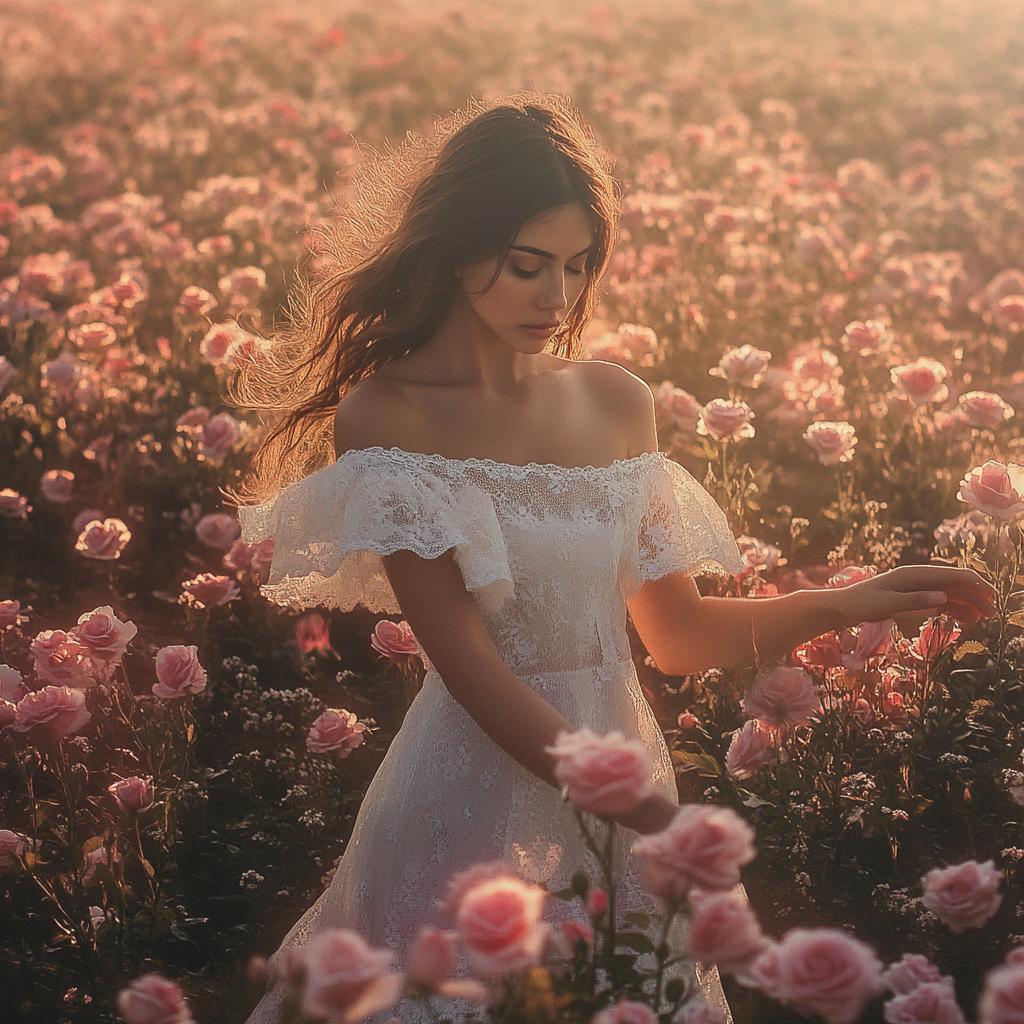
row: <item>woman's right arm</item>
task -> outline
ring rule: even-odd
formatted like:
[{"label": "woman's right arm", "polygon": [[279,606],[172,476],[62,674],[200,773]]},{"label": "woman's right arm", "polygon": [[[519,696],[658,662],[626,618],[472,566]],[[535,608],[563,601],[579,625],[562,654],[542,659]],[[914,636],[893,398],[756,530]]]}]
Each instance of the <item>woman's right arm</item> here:
[{"label": "woman's right arm", "polygon": [[[554,759],[545,750],[561,731],[574,731],[574,727],[537,693],[508,669],[490,638],[474,600],[467,590],[451,550],[430,561],[403,549],[383,558],[384,566],[403,615],[454,699],[461,705],[486,734],[520,764],[549,785],[561,789],[554,775]],[[665,827],[675,811],[675,805],[662,797],[652,797],[632,812],[619,818],[620,823],[640,832],[653,832]]]}]

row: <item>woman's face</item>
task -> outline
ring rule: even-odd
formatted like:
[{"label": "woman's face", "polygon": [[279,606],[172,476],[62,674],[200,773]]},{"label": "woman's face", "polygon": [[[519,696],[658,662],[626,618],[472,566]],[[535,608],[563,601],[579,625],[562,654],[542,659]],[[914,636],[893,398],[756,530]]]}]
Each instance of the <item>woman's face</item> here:
[{"label": "woman's face", "polygon": [[498,257],[457,269],[467,302],[488,328],[514,350],[527,354],[539,353],[582,294],[587,280],[585,262],[594,240],[592,227],[581,206],[575,204],[544,212],[529,220],[519,231],[494,284],[488,288],[498,262]]}]

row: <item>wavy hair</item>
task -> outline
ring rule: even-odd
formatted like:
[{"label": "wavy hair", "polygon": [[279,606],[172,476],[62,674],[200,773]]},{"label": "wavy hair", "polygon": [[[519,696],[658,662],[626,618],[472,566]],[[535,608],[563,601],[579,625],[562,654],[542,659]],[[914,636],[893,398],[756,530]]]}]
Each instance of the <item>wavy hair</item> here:
[{"label": "wavy hair", "polygon": [[492,285],[521,226],[543,211],[580,203],[592,223],[595,240],[587,257],[585,289],[553,337],[554,352],[575,358],[580,353],[582,332],[597,303],[596,289],[613,249],[619,191],[610,174],[612,160],[567,98],[536,93],[518,93],[486,104],[476,101],[434,124],[432,137],[409,133],[399,147],[370,151],[359,166],[352,203],[345,213],[314,231],[311,266],[301,267],[286,306],[283,326],[239,368],[228,384],[229,403],[275,417],[259,445],[238,490],[223,490],[237,504],[263,503],[283,487],[333,462],[333,424],[336,407],[349,389],[382,366],[424,345],[440,326],[459,290],[455,268],[499,257]]}]

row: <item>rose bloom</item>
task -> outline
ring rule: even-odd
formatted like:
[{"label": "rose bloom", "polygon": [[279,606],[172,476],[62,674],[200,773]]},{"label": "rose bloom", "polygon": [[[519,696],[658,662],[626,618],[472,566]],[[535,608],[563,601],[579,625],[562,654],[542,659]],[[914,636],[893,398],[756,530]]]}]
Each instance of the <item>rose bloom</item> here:
[{"label": "rose bloom", "polygon": [[446,998],[462,998],[484,1003],[487,999],[487,991],[484,985],[475,979],[458,980],[451,977],[457,967],[458,953],[456,934],[430,926],[421,926],[415,938],[409,953],[407,977],[410,984],[428,992]]},{"label": "rose bloom", "polygon": [[0,664],[0,699],[16,703],[24,696],[27,691],[23,683],[23,676],[19,671],[6,664]]},{"label": "rose bloom", "polygon": [[371,638],[371,646],[379,653],[389,658],[394,659],[418,654],[418,649],[415,637],[411,628],[407,622],[403,621],[396,623],[386,620],[381,620],[376,625]]},{"label": "rose bloom", "polygon": [[485,976],[496,976],[536,966],[539,961],[550,931],[549,927],[540,920],[546,894],[543,889],[514,878],[495,878],[472,887],[463,893],[456,917],[460,937],[476,972]]},{"label": "rose bloom", "polygon": [[210,419],[210,410],[204,406],[198,406],[188,410],[180,415],[175,422],[175,426],[177,430],[192,430],[203,426]]},{"label": "rose bloom", "polygon": [[1020,1024],[1024,1019],[1024,964],[1010,964],[1000,966],[987,973],[981,997],[978,1004],[977,1015],[978,1024]]},{"label": "rose bloom", "polygon": [[72,500],[72,493],[75,476],[73,472],[62,470],[52,470],[44,473],[40,479],[40,489],[46,499],[55,503],[66,503]]},{"label": "rose bloom", "polygon": [[61,737],[79,731],[92,716],[86,709],[86,699],[83,691],[65,686],[54,686],[50,685],[27,695],[17,704],[17,715],[14,725],[15,731],[24,732],[37,730],[55,737]]},{"label": "rose bloom", "polygon": [[954,644],[961,634],[961,630],[951,618],[943,614],[929,619],[920,627],[919,635],[909,647],[910,654],[916,659],[922,661],[933,661]]},{"label": "rose bloom", "polygon": [[739,868],[754,858],[753,831],[731,808],[689,804],[679,808],[671,822],[662,832],[641,837],[633,848],[645,861],[644,886],[653,894],[667,898],[682,898],[695,886],[708,891],[730,890],[740,880]]},{"label": "rose bloom", "polygon": [[601,738],[585,728],[574,732],[559,732],[554,744],[544,748],[555,760],[554,774],[570,801],[598,816],[611,817],[629,811],[652,793],[650,780],[653,769],[652,757],[640,740],[626,740],[621,731],[612,731]]},{"label": "rose bloom", "polygon": [[698,1000],[687,1004],[682,1011],[681,1018],[677,1018],[679,1024],[726,1024],[726,1017],[724,1011],[717,1007],[712,1007]]},{"label": "rose bloom", "polygon": [[694,892],[690,896],[690,905],[692,909],[686,943],[686,955],[695,959],[715,963],[721,971],[741,976],[749,963],[769,944],[747,900],[735,893],[701,894]]},{"label": "rose bloom", "polygon": [[195,531],[198,539],[207,546],[222,551],[228,551],[240,534],[240,525],[236,517],[222,513],[214,513],[202,517],[195,526]]},{"label": "rose bloom", "polygon": [[203,361],[211,365],[217,366],[229,363],[229,353],[233,345],[237,342],[244,340],[250,336],[236,323],[231,320],[225,323],[213,325],[206,333],[200,343],[200,353]]},{"label": "rose bloom", "polygon": [[306,654],[317,652],[326,656],[332,651],[328,624],[324,617],[318,613],[312,612],[303,616],[296,621],[294,629],[296,645],[301,653]]},{"label": "rose bloom", "polygon": [[657,420],[667,427],[672,427],[686,433],[694,431],[700,418],[703,406],[695,397],[688,392],[673,385],[671,381],[664,381],[653,389]]},{"label": "rose bloom", "polygon": [[329,928],[320,932],[309,942],[304,956],[305,978],[301,1006],[302,1013],[310,1017],[344,1021],[358,1021],[397,1002],[401,995],[404,978],[402,974],[388,971],[392,964],[392,954],[387,950],[372,949],[356,932],[347,929]]},{"label": "rose bloom", "polygon": [[32,511],[32,507],[24,496],[10,488],[0,489],[0,515],[9,518],[17,518],[26,519],[28,512]]},{"label": "rose bloom", "polygon": [[199,436],[198,449],[200,456],[218,466],[243,436],[243,428],[242,423],[225,412],[211,417],[204,425]]},{"label": "rose bloom", "polygon": [[862,671],[869,659],[887,653],[891,646],[892,618],[880,621],[860,623],[856,629],[856,643],[854,649],[842,657],[842,667],[855,671]]},{"label": "rose bloom", "polygon": [[155,658],[155,665],[158,682],[152,686],[152,693],[163,699],[173,699],[189,693],[198,693],[206,688],[208,675],[199,662],[195,645],[172,645],[160,649]]},{"label": "rose bloom", "polygon": [[29,617],[27,613],[21,611],[20,600],[5,600],[0,602],[0,629],[5,629],[10,626],[23,625],[29,621]]},{"label": "rose bloom", "polygon": [[9,830],[0,829],[0,874],[8,873],[19,866],[18,858],[22,856],[29,850],[30,840],[24,836]]},{"label": "rose bloom", "polygon": [[817,688],[812,677],[801,668],[781,666],[756,679],[742,701],[742,707],[745,712],[776,727],[799,724],[808,721],[812,715],[821,713],[821,706]]},{"label": "rose bloom", "polygon": [[123,865],[123,857],[114,849],[101,846],[83,856],[80,869],[82,886],[88,887],[99,881],[96,876],[98,869],[102,867],[112,874]]},{"label": "rose bloom", "polygon": [[777,566],[786,564],[787,560],[781,557],[782,553],[778,547],[754,537],[745,535],[735,538],[745,572],[758,571],[768,571]]},{"label": "rose bloom", "polygon": [[597,1013],[591,1020],[590,1024],[658,1024],[658,1017],[651,1008],[644,1003],[626,998],[622,998]]},{"label": "rose bloom", "polygon": [[960,481],[957,499],[969,503],[982,512],[999,521],[1015,520],[1024,515],[1024,501],[1021,493],[1024,488],[1024,467],[1014,464],[1005,464],[991,460],[980,467],[975,467]]},{"label": "rose bloom", "polygon": [[188,594],[203,608],[219,605],[224,605],[238,598],[240,591],[234,579],[230,576],[202,573],[196,577],[183,583],[182,588],[184,592]]},{"label": "rose bloom", "polygon": [[243,540],[239,539],[233,542],[230,548],[223,557],[222,564],[225,568],[231,569],[237,572],[245,569],[251,564],[255,545],[246,544]]},{"label": "rose bloom", "polygon": [[981,429],[995,429],[1015,415],[1013,408],[997,394],[981,391],[971,391],[959,397],[958,409],[971,426]]},{"label": "rose bloom", "polygon": [[921,903],[933,912],[957,935],[968,929],[981,928],[990,917],[995,914],[1002,902],[1002,895],[997,891],[1003,876],[991,860],[981,863],[970,860],[942,869],[933,869],[924,875],[921,880],[924,891]]},{"label": "rose bloom", "polygon": [[876,566],[848,566],[828,579],[828,587],[844,587],[873,577],[879,573]]},{"label": "rose bloom", "polygon": [[101,606],[90,612],[83,613],[78,620],[78,624],[68,632],[87,648],[91,658],[106,665],[115,665],[120,663],[127,646],[137,633],[137,626],[131,622],[123,622],[117,618],[111,606]]},{"label": "rose bloom", "polygon": [[436,903],[440,912],[454,922],[457,917],[459,907],[466,892],[480,884],[497,879],[518,879],[505,861],[491,861],[477,864],[454,875],[450,880],[444,898]]},{"label": "rose bloom", "polygon": [[39,633],[30,644],[29,652],[33,659],[35,672],[41,682],[52,685],[85,688],[96,686],[98,682],[89,649],[78,637],[60,630],[48,630]]},{"label": "rose bloom", "polygon": [[198,286],[193,285],[186,288],[179,299],[177,309],[181,313],[192,318],[198,318],[211,311],[217,304],[217,300],[212,294]]},{"label": "rose bloom", "polygon": [[892,368],[890,372],[892,380],[900,394],[910,399],[918,407],[928,403],[944,401],[948,395],[948,388],[943,382],[948,374],[944,365],[936,360],[926,357],[920,357],[912,363]]},{"label": "rose bloom", "polygon": [[[882,983],[896,995],[906,994],[922,984],[940,982],[944,977],[936,966],[925,956],[918,954],[904,954],[899,961],[889,966],[882,976]],[[951,983],[953,979],[947,978],[947,982]]]},{"label": "rose bloom", "polygon": [[251,563],[253,569],[261,583],[266,583],[269,578],[273,557],[275,541],[273,537],[268,537],[254,545]]},{"label": "rose bloom", "polygon": [[95,520],[87,524],[78,537],[76,544],[76,550],[82,553],[85,557],[108,561],[118,559],[131,537],[131,533],[124,522],[116,518],[107,518],[101,522]]},{"label": "rose bloom", "polygon": [[106,513],[100,509],[85,509],[77,514],[72,522],[72,532],[76,537],[82,533],[86,526],[95,521],[102,522],[106,517]]},{"label": "rose bloom", "polygon": [[117,332],[112,326],[101,322],[90,322],[71,329],[68,333],[68,337],[79,347],[89,351],[93,351],[114,343],[117,339]]},{"label": "rose bloom", "polygon": [[802,436],[815,452],[823,465],[831,465],[852,460],[858,439],[853,425],[847,422],[834,422],[818,421],[810,424]]},{"label": "rose bloom", "polygon": [[319,753],[323,753],[333,750],[340,750],[340,757],[347,757],[352,751],[363,743],[367,725],[359,721],[354,713],[341,709],[327,709],[314,722],[309,731],[306,742],[308,750]]},{"label": "rose bloom", "polygon": [[753,437],[756,431],[750,421],[755,415],[745,402],[722,399],[714,399],[704,407],[696,429],[698,434],[711,437],[719,442],[728,442]]},{"label": "rose bloom", "polygon": [[776,742],[776,732],[771,726],[758,719],[750,719],[741,728],[734,731],[726,757],[726,768],[731,777],[741,780],[749,778],[766,765],[774,763],[777,757]]},{"label": "rose bloom", "polygon": [[138,812],[146,809],[154,803],[154,791],[151,775],[143,778],[131,777],[117,781],[108,787],[108,791],[113,795],[120,810],[125,813]]},{"label": "rose bloom", "polygon": [[965,1024],[965,1019],[957,1001],[955,991],[952,984],[928,982],[918,985],[911,992],[897,996],[884,1005],[884,1018],[887,1024]]},{"label": "rose bloom", "polygon": [[771,357],[771,352],[759,349],[749,344],[729,350],[721,358],[718,365],[709,370],[709,375],[723,378],[733,385],[752,387],[757,387],[763,378]]},{"label": "rose bloom", "polygon": [[190,1009],[183,991],[178,984],[155,973],[148,973],[139,977],[117,995],[117,1011],[127,1024],[194,1024]]},{"label": "rose bloom", "polygon": [[869,355],[886,346],[891,339],[890,333],[886,324],[878,320],[854,321],[846,326],[842,340],[844,347],[863,356]]},{"label": "rose bloom", "polygon": [[813,929],[795,928],[786,933],[778,944],[770,946],[755,959],[750,969],[752,985],[771,997],[791,1005],[800,1013],[821,1015],[829,1024],[852,1024],[860,1015],[865,1005],[881,988],[881,964],[870,947],[839,929],[819,928]]}]

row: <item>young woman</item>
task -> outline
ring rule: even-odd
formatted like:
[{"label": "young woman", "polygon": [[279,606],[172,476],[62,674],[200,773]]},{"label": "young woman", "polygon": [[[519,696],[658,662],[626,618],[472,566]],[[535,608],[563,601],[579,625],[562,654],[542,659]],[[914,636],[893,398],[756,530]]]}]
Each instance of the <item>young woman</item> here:
[{"label": "young woman", "polygon": [[[658,451],[652,395],[645,382],[615,364],[574,359],[613,245],[616,193],[600,149],[569,103],[549,96],[514,96],[488,108],[475,106],[436,126],[434,140],[413,140],[368,164],[350,218],[327,237],[326,273],[304,289],[288,331],[235,382],[238,404],[282,411],[255,458],[240,512],[245,541],[276,538],[267,596],[297,606],[365,607],[407,619],[430,663],[425,681],[367,793],[333,883],[288,935],[277,957],[326,926],[347,926],[401,958],[420,924],[442,924],[436,906],[453,874],[483,861],[504,860],[520,875],[558,891],[581,865],[594,868],[555,782],[548,747],[562,730],[620,731],[644,742],[654,757],[654,796],[620,820],[621,911],[659,909],[639,884],[630,846],[637,834],[658,831],[670,821],[679,799],[665,742],[637,681],[627,639],[627,612],[659,668],[677,675],[772,658],[832,628],[909,613],[935,613],[951,600],[989,612],[989,589],[975,573],[938,567],[904,567],[840,590],[799,592],[767,600],[701,598],[691,576],[704,570],[737,571],[741,563],[724,514],[688,472]],[[707,1000],[725,1006],[714,968],[690,964],[691,981]],[[277,1021],[281,990],[265,997],[249,1021]],[[575,904],[553,902],[548,915],[584,916]]]}]

